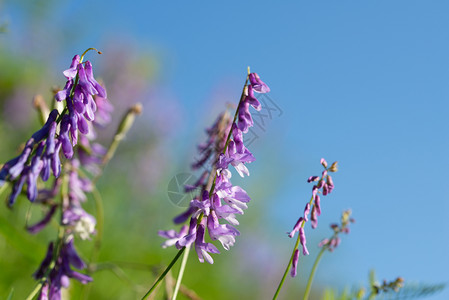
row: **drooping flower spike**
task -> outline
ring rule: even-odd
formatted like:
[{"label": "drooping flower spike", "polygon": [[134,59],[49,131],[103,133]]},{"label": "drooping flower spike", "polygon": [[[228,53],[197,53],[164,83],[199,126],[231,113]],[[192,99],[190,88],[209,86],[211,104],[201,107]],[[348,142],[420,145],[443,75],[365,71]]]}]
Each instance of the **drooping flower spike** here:
[{"label": "drooping flower spike", "polygon": [[[338,171],[337,162],[334,162],[329,168],[327,162],[324,158],[320,161],[324,169],[322,172],[321,176],[312,176],[307,179],[308,183],[316,182],[312,189],[312,195],[310,200],[306,205],[303,213],[296,223],[291,232],[287,233],[291,239],[298,231],[299,235],[299,241],[302,246],[302,252],[304,256],[309,254],[306,244],[306,237],[304,228],[310,217],[311,226],[313,229],[317,227],[318,222],[317,218],[321,213],[320,192],[324,197],[333,191],[334,186],[332,178],[328,173]],[[297,252],[295,247],[292,262],[292,270],[291,275],[292,277],[296,276],[296,271],[299,258],[296,258]]]},{"label": "drooping flower spike", "polygon": [[[245,190],[238,186],[234,186],[231,182],[232,174],[228,166],[233,166],[239,175],[243,177],[250,174],[246,164],[255,161],[254,155],[244,146],[243,133],[247,132],[253,123],[249,107],[259,110],[263,108],[253,93],[265,93],[269,91],[268,86],[262,82],[256,73],[250,73],[243,89],[241,99],[232,121],[227,113],[221,114],[214,123],[206,132],[208,136],[206,143],[199,145],[200,156],[193,165],[193,169],[204,168],[199,180],[193,185],[185,187],[188,192],[199,188],[199,196],[191,200],[188,210],[174,219],[176,224],[182,223],[191,217],[189,229],[184,226],[178,234],[175,230],[159,231],[159,235],[169,239],[161,245],[165,247],[175,244],[178,249],[194,244],[200,262],[214,263],[210,253],[220,253],[213,244],[204,242],[204,235],[206,230],[213,241],[219,240],[225,250],[229,250],[235,243],[235,239],[240,233],[234,226],[239,224],[235,215],[243,214],[250,200]],[[224,220],[227,224],[222,224],[220,220]]]},{"label": "drooping flower spike", "polygon": [[9,206],[13,205],[25,184],[27,185],[27,197],[32,203],[38,195],[37,186],[38,176],[45,182],[50,178],[50,169],[55,177],[60,176],[61,162],[59,157],[61,149],[66,158],[71,159],[74,154],[74,147],[78,142],[79,137],[78,131],[83,135],[89,133],[89,123],[95,120],[95,113],[98,107],[93,97],[98,95],[101,109],[100,114],[102,119],[106,119],[111,109],[106,99],[106,90],[97,82],[93,76],[92,64],[88,61],[83,65],[82,61],[83,56],[75,55],[69,69],[63,72],[67,80],[64,89],[56,93],[55,98],[59,102],[65,100],[66,108],[60,113],[55,109],[50,112],[46,122],[40,130],[36,131],[26,143],[22,153],[4,164],[0,170],[0,187],[9,181],[13,187],[9,198]]}]

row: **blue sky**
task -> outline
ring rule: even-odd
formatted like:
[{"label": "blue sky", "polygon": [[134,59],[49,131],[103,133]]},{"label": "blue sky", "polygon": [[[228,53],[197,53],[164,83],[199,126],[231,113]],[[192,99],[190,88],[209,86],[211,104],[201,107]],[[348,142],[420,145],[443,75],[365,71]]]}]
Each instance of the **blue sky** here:
[{"label": "blue sky", "polygon": [[[448,98],[449,94],[449,2],[443,1],[345,1],[231,1],[211,3],[134,1],[127,5],[122,2],[102,1],[80,1],[57,5],[57,13],[47,19],[53,34],[65,35],[57,29],[62,22],[76,33],[77,40],[66,44],[63,49],[69,56],[90,46],[112,41],[119,43],[124,36],[130,39],[135,47],[154,51],[159,58],[161,84],[169,87],[185,111],[181,121],[197,134],[200,128],[211,121],[210,110],[218,107],[210,103],[212,95],[230,101],[238,99],[248,65],[271,87],[270,97],[283,111],[282,116],[273,118],[252,149],[258,159],[253,171],[268,173],[265,177],[256,175],[249,186],[267,185],[271,182],[257,183],[256,179],[278,178],[273,185],[274,193],[263,199],[272,232],[282,235],[294,224],[310,194],[311,187],[304,179],[321,171],[319,161],[321,157],[340,161],[340,170],[334,177],[336,187],[334,193],[323,200],[323,214],[317,234],[328,235],[327,224],[337,219],[343,209],[352,208],[356,223],[336,254],[338,260],[330,260],[328,272],[323,268],[317,274],[330,284],[359,283],[364,281],[370,268],[376,268],[379,278],[392,279],[400,275],[409,280],[433,283],[448,282],[449,253],[449,197],[446,191],[449,144]],[[11,8],[3,14],[11,17],[21,13]],[[448,289],[443,293],[430,299],[448,299]],[[194,135],[184,128],[183,135],[189,137]],[[25,29],[11,27],[13,33]],[[191,147],[187,143],[178,146]]]}]

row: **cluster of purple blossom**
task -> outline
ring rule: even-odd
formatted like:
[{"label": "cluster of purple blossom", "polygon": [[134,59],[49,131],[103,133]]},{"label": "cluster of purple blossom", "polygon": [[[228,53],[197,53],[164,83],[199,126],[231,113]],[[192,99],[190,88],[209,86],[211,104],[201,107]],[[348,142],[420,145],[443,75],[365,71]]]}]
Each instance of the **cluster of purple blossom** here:
[{"label": "cluster of purple blossom", "polygon": [[[232,185],[230,180],[232,176],[229,165],[233,166],[241,177],[249,174],[246,164],[255,161],[253,154],[246,148],[243,142],[243,136],[254,124],[249,109],[249,105],[259,111],[262,107],[253,92],[266,93],[270,91],[269,87],[262,81],[255,72],[248,75],[249,84],[245,83],[241,98],[235,115],[232,121],[227,113],[221,114],[212,127],[206,130],[208,137],[207,142],[199,146],[201,157],[192,167],[196,169],[203,166],[210,157],[214,157],[214,162],[210,171],[205,171],[194,185],[186,187],[186,190],[198,189],[201,191],[198,196],[191,200],[189,209],[174,219],[175,224],[182,224],[190,218],[189,226],[185,225],[177,233],[175,230],[159,231],[159,235],[168,239],[162,244],[163,248],[175,245],[178,250],[194,244],[200,262],[206,261],[212,264],[213,260],[209,253],[220,253],[213,243],[205,243],[205,234],[206,230],[213,241],[218,240],[227,251],[234,245],[236,236],[240,235],[239,231],[234,227],[239,224],[236,215],[243,214],[251,197],[241,187]],[[220,219],[226,220],[227,224],[220,224]]]},{"label": "cluster of purple blossom", "polygon": [[[311,226],[313,229],[317,227],[318,223],[318,217],[321,213],[320,198],[319,194],[321,193],[325,196],[332,192],[334,185],[332,178],[328,173],[338,171],[337,162],[334,162],[329,168],[327,162],[323,157],[320,162],[324,168],[321,177],[317,176],[312,176],[308,178],[307,182],[317,182],[312,189],[312,195],[310,201],[306,204],[303,215],[298,220],[290,233],[287,233],[290,238],[294,237],[295,233],[298,232],[301,245],[302,245],[303,255],[308,255],[309,252],[306,246],[306,238],[304,229],[306,221],[309,221],[309,215],[310,213]],[[297,266],[299,258],[299,249],[295,249],[292,261],[293,265],[290,276],[295,277],[297,273]]]},{"label": "cluster of purple blossom", "polygon": [[[96,137],[93,125],[104,126],[110,121],[111,105],[108,101],[105,89],[94,79],[91,62],[87,61],[83,64],[81,56],[77,55],[73,58],[70,68],[63,72],[67,82],[63,90],[56,93],[55,99],[60,102],[65,100],[65,108],[61,113],[56,109],[51,111],[45,124],[27,142],[24,149],[20,155],[4,164],[0,172],[0,186],[10,181],[12,190],[8,203],[12,206],[27,182],[27,198],[31,201],[47,206],[48,210],[43,219],[26,229],[31,233],[36,233],[42,230],[51,220],[59,208],[61,213],[60,225],[64,227],[64,236],[59,238],[56,243],[50,242],[47,254],[38,271],[34,274],[35,278],[43,283],[39,299],[61,299],[61,287],[67,287],[69,278],[74,278],[84,283],[93,280],[88,276],[77,272],[71,269],[71,265],[79,269],[84,269],[85,265],[76,252],[73,243],[75,235],[87,240],[95,231],[96,219],[84,210],[81,204],[87,199],[86,193],[91,192],[93,188],[90,179],[80,173],[81,166],[94,175],[98,174],[102,156],[106,153],[106,149],[95,143],[91,143]],[[54,183],[50,189],[42,188],[38,189],[42,184],[38,181],[39,177],[45,182],[50,178],[50,168],[54,176]],[[60,153],[61,149],[65,159],[61,168]],[[51,201],[56,197],[62,194],[61,202]]]},{"label": "cluster of purple blossom", "polygon": [[334,235],[330,238],[328,239],[324,239],[320,242],[318,246],[320,247],[324,247],[330,251],[331,252],[335,250],[335,248],[337,248],[341,241],[340,236],[339,238],[339,233],[343,233],[347,234],[350,232],[349,225],[350,223],[354,223],[355,219],[351,218],[351,210],[345,210],[342,214],[341,219],[341,223],[340,225],[336,224],[335,223],[330,225],[331,229],[334,231]]}]

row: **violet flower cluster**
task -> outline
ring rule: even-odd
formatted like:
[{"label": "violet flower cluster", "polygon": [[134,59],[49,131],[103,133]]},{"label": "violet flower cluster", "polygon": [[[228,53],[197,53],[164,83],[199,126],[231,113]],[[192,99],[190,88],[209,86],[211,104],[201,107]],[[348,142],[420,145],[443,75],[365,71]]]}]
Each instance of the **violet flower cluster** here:
[{"label": "violet flower cluster", "polygon": [[[250,198],[244,189],[231,183],[232,176],[229,166],[233,166],[241,177],[249,176],[249,171],[246,164],[255,161],[254,155],[244,146],[243,136],[254,123],[250,114],[249,105],[259,111],[262,107],[253,92],[266,93],[270,91],[269,87],[262,81],[255,72],[248,75],[249,84],[245,84],[240,102],[232,122],[228,114],[221,114],[212,127],[206,130],[208,137],[206,143],[199,146],[200,157],[192,166],[194,170],[203,167],[212,158],[211,170],[206,169],[194,185],[185,187],[188,192],[198,188],[200,192],[198,196],[191,200],[189,209],[174,219],[175,224],[182,224],[190,218],[189,226],[183,225],[178,233],[174,230],[164,231],[159,231],[159,235],[168,239],[162,244],[163,248],[175,245],[178,250],[194,244],[200,262],[206,261],[212,265],[213,259],[209,253],[220,253],[214,244],[205,242],[206,230],[213,241],[218,240],[226,251],[235,244],[235,239],[240,233],[234,226],[239,224],[236,215],[242,215],[247,207]],[[227,223],[220,223],[222,219]]]},{"label": "violet flower cluster", "polygon": [[94,79],[91,62],[87,61],[84,66],[81,62],[80,56],[76,55],[73,59],[70,68],[63,73],[67,80],[64,89],[56,94],[55,99],[66,102],[66,108],[61,114],[55,109],[50,113],[46,122],[41,129],[34,133],[26,143],[22,153],[4,164],[0,171],[0,188],[7,182],[11,183],[12,189],[9,199],[9,205],[12,206],[20,193],[25,183],[27,184],[27,197],[33,203],[38,196],[37,185],[38,176],[45,182],[50,178],[50,171],[57,178],[61,172],[61,164],[59,154],[61,150],[67,159],[71,159],[74,153],[72,148],[78,143],[78,131],[85,135],[89,133],[89,121],[94,121],[97,105],[93,98],[94,94],[106,99],[106,90]]},{"label": "violet flower cluster", "polygon": [[[299,236],[299,240],[302,246],[302,251],[303,255],[310,255],[306,245],[306,237],[304,229],[305,225],[309,220],[309,215],[310,213],[311,228],[316,228],[318,224],[318,217],[321,213],[320,196],[320,192],[324,197],[333,191],[334,185],[330,172],[335,172],[338,170],[336,161],[329,168],[327,162],[323,157],[320,162],[324,168],[321,177],[317,176],[312,176],[308,178],[307,182],[317,182],[312,189],[312,195],[310,201],[306,204],[303,215],[298,220],[290,233],[287,233],[290,238],[294,237],[295,233],[298,232]],[[293,256],[292,265],[291,276],[295,277],[297,273],[297,266],[299,258],[299,249],[295,249]]]},{"label": "violet flower cluster", "polygon": [[[12,205],[22,190],[24,184],[27,183],[27,198],[32,202],[39,203],[47,207],[47,212],[41,220],[26,229],[33,234],[38,233],[48,224],[59,208],[61,215],[60,224],[64,229],[64,236],[60,236],[56,243],[51,242],[46,256],[40,267],[33,276],[42,282],[42,288],[38,299],[49,299],[56,300],[61,299],[61,287],[67,287],[69,282],[68,278],[74,278],[83,283],[91,281],[90,277],[72,270],[70,266],[83,270],[86,266],[77,253],[73,244],[75,236],[88,240],[95,231],[96,219],[82,208],[82,204],[87,198],[86,193],[92,192],[93,186],[89,178],[80,171],[81,166],[93,175],[98,174],[102,156],[107,152],[101,145],[92,142],[96,136],[93,126],[105,126],[111,119],[112,105],[108,102],[105,89],[94,79],[91,62],[87,61],[83,64],[81,57],[77,55],[73,58],[70,68],[63,73],[67,80],[66,84],[63,90],[56,93],[55,98],[58,102],[65,101],[65,109],[61,112],[55,109],[51,111],[46,123],[26,142],[25,147],[20,155],[4,164],[0,172],[0,186],[9,181],[12,186],[12,191],[9,197],[9,204]],[[39,177],[45,182],[49,180],[51,171],[55,180],[50,188],[44,188],[44,184],[38,181]],[[62,167],[60,155],[61,149],[65,159]],[[62,194],[61,201],[57,202],[52,200]]]},{"label": "violet flower cluster", "polygon": [[335,223],[330,225],[331,228],[334,232],[333,236],[330,238],[323,239],[318,245],[319,247],[323,247],[332,252],[338,247],[341,241],[339,234],[342,233],[348,234],[350,231],[349,224],[355,222],[355,219],[351,218],[351,210],[346,210],[342,213],[341,220],[341,224],[335,224]]}]

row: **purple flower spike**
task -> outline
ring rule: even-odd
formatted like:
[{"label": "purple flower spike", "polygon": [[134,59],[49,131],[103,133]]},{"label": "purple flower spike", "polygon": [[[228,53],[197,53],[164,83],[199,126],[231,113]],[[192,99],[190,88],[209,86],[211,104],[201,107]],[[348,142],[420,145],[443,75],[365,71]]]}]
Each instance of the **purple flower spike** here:
[{"label": "purple flower spike", "polygon": [[292,265],[291,274],[290,272],[291,277],[295,277],[297,274],[297,267],[299,259],[299,249],[296,249],[293,256]]},{"label": "purple flower spike", "polygon": [[[255,160],[254,156],[244,145],[243,133],[247,132],[254,123],[249,109],[250,105],[259,111],[262,107],[254,95],[254,91],[265,92],[269,90],[256,74],[251,74],[251,85],[245,85],[239,105],[236,112],[238,117],[236,122],[231,120],[231,115],[226,112],[220,115],[212,127],[206,130],[207,136],[206,142],[198,146],[199,154],[191,168],[196,169],[201,167],[205,169],[197,182],[193,185],[185,186],[185,190],[190,192],[198,189],[198,194],[190,203],[188,210],[174,219],[175,223],[183,223],[190,217],[190,225],[188,233],[181,236],[174,231],[159,232],[170,240],[163,244],[163,247],[174,244],[179,249],[188,246],[195,240],[195,249],[201,262],[207,261],[212,264],[213,260],[210,253],[220,253],[214,245],[204,241],[205,232],[207,229],[210,237],[213,241],[218,240],[226,251],[234,245],[239,232],[234,226],[239,224],[236,215],[243,214],[248,207],[247,203],[251,200],[247,193],[241,187],[232,185],[230,180],[232,176],[228,166],[232,165],[241,177],[249,176],[249,171],[246,165]],[[226,220],[230,224],[220,224],[221,220]],[[295,228],[293,234],[300,229]],[[213,184],[209,186],[212,179]]]},{"label": "purple flower spike", "polygon": [[44,278],[44,274],[46,276],[44,285],[48,285],[49,289],[48,294],[49,299],[53,300],[57,299],[61,299],[61,288],[63,287],[67,288],[69,284],[69,278],[73,278],[78,280],[82,283],[85,284],[93,280],[92,278],[84,274],[79,273],[71,269],[71,264],[76,268],[84,268],[85,264],[78,255],[73,245],[73,240],[69,240],[68,242],[63,244],[59,253],[51,270],[48,269],[52,260],[54,250],[53,249],[53,243],[50,243],[46,256],[39,268],[35,273],[34,276],[37,280]]},{"label": "purple flower spike", "polygon": [[257,73],[252,73],[249,75],[249,79],[251,84],[251,86],[255,89],[253,90],[259,93],[266,93],[270,92],[270,88],[261,80]]},{"label": "purple flower spike", "polygon": [[197,253],[200,262],[203,263],[205,259],[209,264],[213,264],[213,259],[210,255],[209,253],[216,253],[216,254],[220,253],[219,251],[213,244],[209,243],[205,243],[204,238],[205,228],[203,224],[200,224],[198,227],[197,237],[196,238],[195,245],[195,249]]}]

